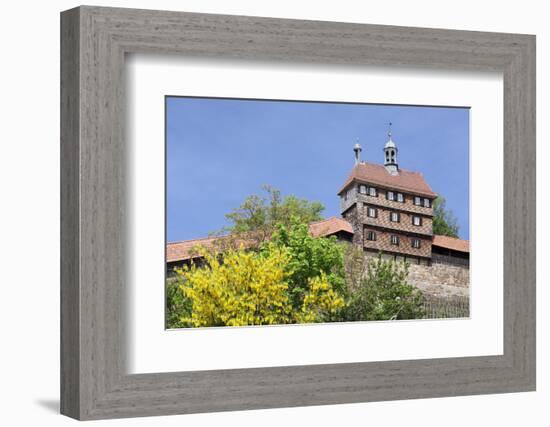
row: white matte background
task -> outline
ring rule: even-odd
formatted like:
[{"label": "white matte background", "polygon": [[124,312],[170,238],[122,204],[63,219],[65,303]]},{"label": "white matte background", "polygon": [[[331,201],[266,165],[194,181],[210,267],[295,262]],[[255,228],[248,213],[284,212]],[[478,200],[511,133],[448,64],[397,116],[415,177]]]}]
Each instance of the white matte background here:
[{"label": "white matte background", "polygon": [[[498,73],[451,72],[370,67],[352,70],[338,67],[299,66],[275,63],[194,60],[146,55],[132,55],[126,59],[128,83],[128,144],[130,148],[130,207],[131,241],[128,255],[132,276],[129,281],[129,372],[135,373],[242,368],[470,356],[502,354],[502,236],[503,216],[502,113],[502,75]],[[470,192],[471,228],[471,318],[396,322],[348,322],[336,324],[296,325],[232,328],[210,328],[164,331],[164,180],[164,133],[165,123],[164,98],[165,94],[204,96],[339,101],[423,105],[470,106],[470,167],[472,187]],[[348,146],[350,168],[354,161],[350,142]],[[366,141],[363,145],[368,152],[376,142]],[[485,164],[491,157],[495,164]]]},{"label": "white matte background", "polygon": [[[1,192],[0,227],[0,263],[2,346],[0,361],[4,370],[0,389],[2,406],[0,421],[3,425],[17,426],[21,425],[64,426],[75,422],[58,414],[59,349],[59,11],[78,5],[75,1],[27,2],[3,4],[1,87],[0,109],[0,188]],[[550,73],[549,27],[544,2],[529,0],[518,2],[464,0],[460,2],[414,1],[363,2],[342,0],[335,2],[308,1],[198,0],[116,1],[95,1],[99,5],[310,19],[492,31],[537,33],[538,117],[538,219],[548,215],[548,186],[549,172],[541,167],[550,159],[548,149],[541,142],[548,139],[548,126],[542,119],[550,115],[548,80]],[[170,425],[207,426],[355,425],[460,426],[486,425],[515,426],[519,425],[548,426],[548,403],[550,399],[550,374],[547,363],[550,340],[547,326],[549,315],[548,289],[543,288],[550,278],[543,268],[548,255],[548,226],[542,220],[538,223],[538,392],[344,405],[108,421],[103,424],[126,426]]]}]

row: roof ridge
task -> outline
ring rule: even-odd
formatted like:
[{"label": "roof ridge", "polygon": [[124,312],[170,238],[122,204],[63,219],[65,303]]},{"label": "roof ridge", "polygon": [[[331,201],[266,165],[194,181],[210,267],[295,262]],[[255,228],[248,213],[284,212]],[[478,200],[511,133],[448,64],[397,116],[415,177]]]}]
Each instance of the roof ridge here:
[{"label": "roof ridge", "polygon": [[320,220],[318,220],[308,223],[308,226],[311,225],[326,221],[336,219],[342,219],[334,215]]},{"label": "roof ridge", "polygon": [[230,235],[224,235],[222,236],[211,236],[199,238],[190,239],[186,240],[182,240],[170,242],[165,243],[168,245],[176,244],[187,243],[197,241],[211,240],[212,239],[228,237]]},{"label": "roof ridge", "polygon": [[[355,167],[360,166],[361,164],[368,165],[366,164],[371,165],[381,168],[385,168],[385,166],[379,163],[369,162],[365,161],[356,165],[355,166]],[[404,172],[416,174],[421,175],[423,175],[422,172],[403,168],[399,167],[399,172]]]},{"label": "roof ridge", "polygon": [[[197,242],[216,239],[220,239],[227,238],[233,236],[232,234],[227,234],[220,236],[211,236],[199,238],[190,239],[186,240],[182,240],[167,242],[166,245],[187,244],[193,242]],[[313,225],[332,220],[339,220],[349,222],[335,215],[332,216],[308,223],[308,227],[309,226]]]},{"label": "roof ridge", "polygon": [[455,240],[468,241],[469,243],[469,239],[463,239],[459,237],[455,237],[444,235],[434,234],[433,237],[441,237]]}]

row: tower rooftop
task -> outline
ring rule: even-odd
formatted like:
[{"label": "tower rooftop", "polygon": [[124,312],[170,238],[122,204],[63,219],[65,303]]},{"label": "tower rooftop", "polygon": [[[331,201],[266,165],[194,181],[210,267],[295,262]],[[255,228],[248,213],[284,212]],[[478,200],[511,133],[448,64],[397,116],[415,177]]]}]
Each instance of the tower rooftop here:
[{"label": "tower rooftop", "polygon": [[427,197],[435,198],[437,195],[429,186],[421,173],[400,169],[397,174],[392,174],[387,170],[385,166],[373,163],[363,162],[354,166],[350,174],[337,194],[341,194],[352,182],[356,182],[381,186],[410,193]]},{"label": "tower rooftop", "polygon": [[396,148],[396,145],[391,138],[390,136],[390,138],[386,143],[384,148]]}]

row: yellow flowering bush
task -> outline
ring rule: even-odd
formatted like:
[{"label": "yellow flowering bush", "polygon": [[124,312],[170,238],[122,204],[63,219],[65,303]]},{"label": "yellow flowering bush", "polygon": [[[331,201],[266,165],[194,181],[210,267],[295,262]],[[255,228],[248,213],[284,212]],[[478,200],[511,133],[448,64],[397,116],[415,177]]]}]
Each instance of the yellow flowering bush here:
[{"label": "yellow flowering bush", "polygon": [[286,267],[291,259],[288,249],[273,247],[268,251],[259,252],[240,250],[231,250],[220,255],[201,251],[206,262],[204,266],[192,266],[176,271],[181,283],[180,288],[184,295],[191,303],[190,313],[182,316],[181,323],[195,327],[261,325],[293,323],[318,322],[329,320],[334,313],[344,305],[344,300],[333,289],[325,274],[309,279],[309,291],[305,295],[301,309],[296,310],[293,306],[288,294],[289,286],[288,281],[290,274]]},{"label": "yellow flowering bush", "polygon": [[192,302],[191,318],[181,319],[185,323],[189,323],[195,327],[208,326],[233,326],[287,323],[290,307],[286,293],[287,285],[283,268],[288,259],[288,255],[284,250],[275,251],[265,256],[260,256],[256,253],[242,250],[232,250],[223,254],[223,259],[215,254],[202,253],[208,265],[204,267],[193,267],[179,271],[179,275],[183,278],[182,291]]},{"label": "yellow flowering bush", "polygon": [[339,310],[344,307],[345,303],[344,299],[333,289],[326,275],[323,273],[318,277],[312,278],[308,280],[309,288],[309,292],[305,295],[301,311],[297,315],[297,323],[309,323],[321,321],[333,321]]}]

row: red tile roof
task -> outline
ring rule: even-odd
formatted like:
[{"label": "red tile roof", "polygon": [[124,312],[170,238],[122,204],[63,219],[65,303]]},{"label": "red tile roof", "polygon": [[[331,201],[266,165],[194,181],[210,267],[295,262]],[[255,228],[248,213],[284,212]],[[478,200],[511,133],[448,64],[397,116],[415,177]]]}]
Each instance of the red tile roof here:
[{"label": "red tile roof", "polygon": [[351,173],[338,193],[339,194],[353,181],[384,186],[429,197],[435,197],[438,195],[433,192],[421,173],[400,169],[397,175],[391,175],[383,165],[365,162],[362,162],[354,166]]},{"label": "red tile roof", "polygon": [[205,238],[189,240],[177,242],[171,242],[166,245],[166,262],[172,262],[190,259],[194,258],[199,256],[195,252],[195,247],[202,246],[206,248],[210,248],[213,246],[217,239],[223,239],[223,237],[208,237],[210,238]]},{"label": "red tile roof", "polygon": [[351,224],[346,220],[341,218],[335,217],[330,217],[330,218],[323,220],[315,222],[309,224],[310,233],[311,233],[313,237],[318,237],[331,235],[341,231],[347,232],[353,235],[353,230]]},{"label": "red tile roof", "polygon": [[[212,237],[175,242],[168,243],[166,246],[166,262],[172,262],[181,261],[199,257],[196,251],[197,247],[202,246],[208,249],[213,247],[217,243],[222,244],[229,236],[222,236],[220,237]],[[309,225],[310,231],[313,237],[322,237],[331,235],[341,231],[347,232],[353,234],[353,230],[350,223],[343,219],[336,217],[331,217],[327,219],[314,222]],[[252,247],[256,244],[257,240],[247,239],[243,239],[241,243],[247,248]]]},{"label": "red tile roof", "polygon": [[440,235],[434,235],[432,245],[443,248],[461,252],[465,252],[469,253],[469,241],[451,237]]}]

